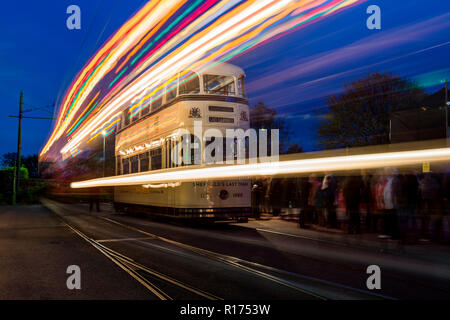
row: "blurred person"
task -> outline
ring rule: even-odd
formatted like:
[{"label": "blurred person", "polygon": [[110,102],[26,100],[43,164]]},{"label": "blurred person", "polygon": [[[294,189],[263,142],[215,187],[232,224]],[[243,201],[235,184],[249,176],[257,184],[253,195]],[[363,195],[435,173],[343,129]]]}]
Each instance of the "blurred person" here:
[{"label": "blurred person", "polygon": [[[442,227],[444,226],[444,222],[447,226],[447,230],[450,230],[450,172],[446,171],[448,172],[444,172],[443,180],[442,185],[442,189],[443,205],[442,212],[443,216]],[[443,234],[444,238],[444,240],[448,240],[447,235]],[[443,230],[444,232],[444,227]]]},{"label": "blurred person", "polygon": [[384,232],[393,239],[398,239],[397,214],[395,204],[395,188],[396,170],[392,168],[385,168],[385,176],[386,182],[383,191],[384,215]]},{"label": "blurred person", "polygon": [[275,216],[279,216],[280,212],[281,214],[281,209],[283,205],[286,201],[286,179],[282,179],[276,178],[271,180],[269,199],[270,201],[270,205],[272,209],[272,214]]},{"label": "blurred person", "polygon": [[262,191],[261,189],[262,197],[262,203],[261,201],[262,207],[262,211],[265,213],[270,213],[270,198],[271,178],[266,178],[265,176],[262,181]]},{"label": "blurred person", "polygon": [[310,183],[308,178],[304,177],[300,178],[298,182],[299,182],[298,193],[299,201],[298,201],[300,209],[299,218],[299,227],[302,228],[306,228],[305,224],[307,221],[310,222],[312,221],[312,211],[308,203],[312,184]]},{"label": "blurred person", "polygon": [[336,228],[337,224],[336,209],[334,204],[336,196],[337,184],[336,178],[330,173],[326,173],[323,179],[321,189],[323,205],[323,211],[322,209],[324,221],[327,227]]},{"label": "blurred person", "polygon": [[443,184],[443,193],[444,207],[443,214],[447,216],[448,215],[450,214],[450,172],[446,172],[444,173]]},{"label": "blurred person", "polygon": [[251,198],[252,204],[252,216],[257,219],[261,218],[260,217],[261,206],[263,198],[263,191],[264,193],[262,181],[258,179],[253,182],[252,189],[252,194]]},{"label": "blurred person", "polygon": [[99,202],[100,192],[100,188],[96,187],[94,188],[90,188],[89,193],[90,193],[89,200],[89,212],[93,212],[92,211],[94,204],[96,208],[96,212],[100,212],[100,206]]},{"label": "blurred person", "polygon": [[421,232],[422,240],[427,240],[431,238],[430,228],[430,224],[432,216],[438,213],[438,203],[440,199],[440,187],[439,182],[431,171],[424,174],[424,175],[419,184],[419,188],[421,197]]},{"label": "blurred person", "polygon": [[374,202],[372,188],[373,190],[373,182],[374,180],[372,175],[366,172],[366,170],[362,170],[361,173],[362,180],[361,201],[365,205],[366,209],[365,222],[366,230],[370,232],[374,231],[373,221],[374,221],[373,215],[374,207],[373,200]]},{"label": "blurred person", "polygon": [[[373,208],[374,208],[371,222],[372,226],[374,232],[380,232],[379,227],[379,221],[383,222],[382,218],[384,217],[385,206],[384,203],[384,190],[387,180],[385,176],[381,171],[377,171],[376,178],[373,179],[372,195],[373,199]],[[384,229],[384,224],[383,227]]]},{"label": "blurred person", "polygon": [[287,178],[286,181],[286,186],[287,190],[286,191],[286,195],[287,207],[291,209],[292,208],[297,208],[299,207],[298,200],[298,192],[297,188],[298,184],[297,182],[297,178]]},{"label": "blurred person", "polygon": [[360,214],[360,205],[362,197],[362,193],[364,189],[364,185],[363,180],[361,176],[349,176],[345,178],[343,185],[343,195],[345,200],[346,210],[347,215],[349,219],[349,234],[359,234],[360,232],[361,219]]},{"label": "blurred person", "polygon": [[[418,187],[419,187],[417,178],[414,174],[408,173],[406,174],[399,174],[395,182],[395,199],[397,211],[397,218],[398,234],[401,240],[404,241],[409,237],[411,231],[415,231],[415,217],[417,205],[418,191]],[[410,223],[413,227],[409,228]]]},{"label": "blurred person", "polygon": [[311,174],[309,178],[309,182],[311,186],[309,194],[308,202],[308,206],[311,208],[312,218],[312,223],[314,224],[318,224],[319,222],[318,212],[321,206],[320,199],[320,193],[321,183],[319,179],[317,178],[315,174]]}]

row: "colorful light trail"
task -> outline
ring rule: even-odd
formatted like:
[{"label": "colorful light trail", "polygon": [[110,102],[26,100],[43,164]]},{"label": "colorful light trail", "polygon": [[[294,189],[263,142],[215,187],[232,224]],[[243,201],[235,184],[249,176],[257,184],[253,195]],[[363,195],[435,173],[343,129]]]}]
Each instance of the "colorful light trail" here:
[{"label": "colorful light trail", "polygon": [[275,37],[318,20],[356,3],[362,0],[237,0],[223,1],[213,0],[201,1],[173,0],[169,1],[151,0],[146,4],[117,31],[93,56],[75,78],[67,90],[62,102],[53,131],[41,152],[41,156],[51,153],[63,158],[76,155],[103,130],[112,131],[119,120],[120,112],[129,106],[133,107],[132,117],[150,101],[158,98],[172,81],[175,74],[194,67],[205,70],[215,64],[229,60]]}]

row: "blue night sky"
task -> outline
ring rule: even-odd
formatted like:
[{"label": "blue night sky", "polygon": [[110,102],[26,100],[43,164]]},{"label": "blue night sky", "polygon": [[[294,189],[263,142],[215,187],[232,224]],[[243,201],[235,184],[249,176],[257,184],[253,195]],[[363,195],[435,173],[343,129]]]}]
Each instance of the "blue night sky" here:
[{"label": "blue night sky", "polygon": [[[450,77],[450,3],[442,0],[374,1],[368,0],[261,46],[236,58],[232,62],[242,67],[247,72],[247,87],[251,106],[261,101],[274,108],[288,119],[289,123],[295,131],[295,139],[307,151],[317,149],[314,137],[316,119],[312,111],[323,108],[323,98],[332,93],[340,91],[344,83],[358,78],[368,72],[389,72],[413,79],[432,92],[442,87],[441,80]],[[0,154],[15,151],[17,142],[17,119],[7,117],[18,113],[19,91],[24,90],[25,110],[52,104],[63,94],[66,87],[88,59],[112,33],[146,2],[145,0],[96,0],[48,1],[44,4],[29,0],[2,2],[0,25],[2,32],[0,40],[0,94],[2,101],[0,116],[2,120]],[[25,155],[38,153],[50,133],[52,121],[24,119],[22,151]],[[72,4],[78,5],[82,12],[82,30],[68,30],[66,26],[66,8]],[[367,30],[366,25],[366,8],[374,3],[381,8],[382,30]],[[40,109],[24,115],[31,116],[51,117],[52,113]]]}]

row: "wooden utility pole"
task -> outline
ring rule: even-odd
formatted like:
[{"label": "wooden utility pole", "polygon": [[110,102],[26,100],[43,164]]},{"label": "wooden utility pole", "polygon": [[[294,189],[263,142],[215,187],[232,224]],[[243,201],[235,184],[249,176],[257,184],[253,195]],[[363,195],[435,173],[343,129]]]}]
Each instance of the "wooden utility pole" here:
[{"label": "wooden utility pole", "polygon": [[[16,159],[14,168],[13,189],[12,204],[15,205],[16,203],[17,194],[19,190],[20,182],[20,178],[21,156],[21,146],[22,124],[22,119],[36,119],[55,120],[54,118],[44,117],[23,117],[23,113],[29,112],[35,109],[31,109],[23,111],[23,93],[21,90],[20,94],[19,111],[19,115],[11,115],[8,117],[18,118],[19,120],[18,137],[18,141]],[[36,109],[42,109],[41,107]]]},{"label": "wooden utility pole", "polygon": [[18,119],[19,117],[18,138],[16,161],[14,170],[13,187],[13,195],[12,204],[15,205],[16,203],[16,199],[19,188],[20,181],[21,153],[21,136],[22,130],[23,108],[23,93],[21,90],[20,95],[19,110],[19,114]]}]

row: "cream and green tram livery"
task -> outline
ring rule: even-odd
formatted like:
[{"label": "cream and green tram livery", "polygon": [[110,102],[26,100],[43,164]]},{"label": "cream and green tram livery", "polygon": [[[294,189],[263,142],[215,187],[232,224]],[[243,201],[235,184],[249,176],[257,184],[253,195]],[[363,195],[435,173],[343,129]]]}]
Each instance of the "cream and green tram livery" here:
[{"label": "cream and green tram livery", "polygon": [[[163,94],[146,105],[137,113],[130,108],[123,111],[115,140],[116,174],[121,175],[143,172],[149,172],[185,166],[174,161],[171,153],[180,141],[180,129],[191,132],[192,145],[198,147],[200,143],[202,153],[210,140],[204,136],[195,135],[194,122],[197,127],[201,121],[202,132],[212,129],[219,130],[225,138],[227,129],[240,129],[247,130],[249,126],[249,107],[244,90],[244,73],[242,69],[230,64],[224,63],[202,71],[194,69],[181,72],[174,77],[173,84],[164,90]],[[143,212],[154,215],[162,215],[186,218],[195,218],[219,220],[244,219],[250,215],[251,197],[251,182],[247,179],[181,182],[174,181],[170,183],[114,187],[114,203],[116,210],[130,212]],[[196,164],[205,165],[203,155],[198,160],[198,153],[192,152],[192,163],[197,156]]]}]

